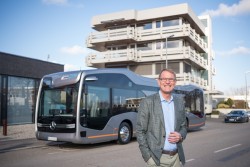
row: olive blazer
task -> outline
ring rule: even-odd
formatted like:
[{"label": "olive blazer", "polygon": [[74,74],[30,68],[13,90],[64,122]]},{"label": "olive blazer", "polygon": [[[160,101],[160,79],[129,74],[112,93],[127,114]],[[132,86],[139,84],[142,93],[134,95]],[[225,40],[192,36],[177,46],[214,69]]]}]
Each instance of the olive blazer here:
[{"label": "olive blazer", "polygon": [[[151,156],[157,165],[160,165],[160,159],[162,155],[162,151],[164,147],[164,141],[167,140],[166,135],[164,119],[162,107],[159,92],[143,99],[142,100],[138,109],[137,122],[136,126],[137,139],[142,156],[145,162],[147,162]],[[184,101],[183,97],[173,94],[174,107],[175,115],[175,131],[180,133],[183,139],[181,142],[177,143],[178,154],[181,162],[184,166],[185,163],[185,158],[183,149],[182,142],[186,137],[187,133],[186,122],[185,112]]]}]

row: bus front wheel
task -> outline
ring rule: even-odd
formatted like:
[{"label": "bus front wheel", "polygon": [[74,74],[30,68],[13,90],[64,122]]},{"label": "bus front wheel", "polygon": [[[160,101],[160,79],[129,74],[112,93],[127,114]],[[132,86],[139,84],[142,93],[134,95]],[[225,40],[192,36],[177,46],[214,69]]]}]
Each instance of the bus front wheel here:
[{"label": "bus front wheel", "polygon": [[118,143],[121,144],[126,144],[130,142],[131,138],[131,133],[132,135],[131,130],[131,128],[129,124],[125,122],[122,122],[120,125],[118,135]]}]

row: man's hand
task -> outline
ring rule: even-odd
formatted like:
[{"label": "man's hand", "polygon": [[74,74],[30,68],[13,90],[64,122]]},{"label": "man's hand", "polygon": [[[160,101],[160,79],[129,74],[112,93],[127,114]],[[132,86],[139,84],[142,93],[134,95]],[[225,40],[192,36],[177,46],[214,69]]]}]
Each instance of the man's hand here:
[{"label": "man's hand", "polygon": [[177,143],[182,141],[182,137],[180,133],[176,132],[170,132],[168,139],[169,142],[172,143]]}]

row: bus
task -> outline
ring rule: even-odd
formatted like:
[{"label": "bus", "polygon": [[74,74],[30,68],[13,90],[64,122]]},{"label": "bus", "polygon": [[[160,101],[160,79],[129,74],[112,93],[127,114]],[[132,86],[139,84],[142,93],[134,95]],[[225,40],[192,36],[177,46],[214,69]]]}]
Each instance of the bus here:
[{"label": "bus", "polygon": [[[105,142],[115,140],[121,144],[125,144],[129,143],[132,137],[136,137],[136,125],[137,109],[142,99],[159,91],[158,83],[155,79],[143,77],[132,72],[127,69],[119,69],[96,69],[56,73],[47,75],[42,78],[38,91],[35,118],[35,130],[36,138],[40,140],[57,141],[61,141],[82,144],[91,144]],[[181,95],[185,99],[188,128],[191,129],[202,127],[205,123],[205,118],[203,98],[203,91],[197,87],[190,85],[185,86],[176,86],[175,93]]]}]

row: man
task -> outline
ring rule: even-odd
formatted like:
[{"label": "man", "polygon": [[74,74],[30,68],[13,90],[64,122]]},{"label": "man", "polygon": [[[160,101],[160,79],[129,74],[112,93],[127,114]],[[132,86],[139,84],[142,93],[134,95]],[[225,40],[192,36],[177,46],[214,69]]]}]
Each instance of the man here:
[{"label": "man", "polygon": [[146,163],[148,167],[156,166],[169,167],[180,167],[182,162],[183,166],[185,163],[185,158],[182,143],[186,137],[187,133],[185,113],[184,106],[184,101],[182,97],[172,94],[172,92],[176,84],[176,74],[171,70],[167,69],[163,69],[160,74],[158,80],[158,84],[160,89],[158,93],[147,97],[141,101],[140,106],[138,110],[137,121],[137,139],[142,156]]}]

